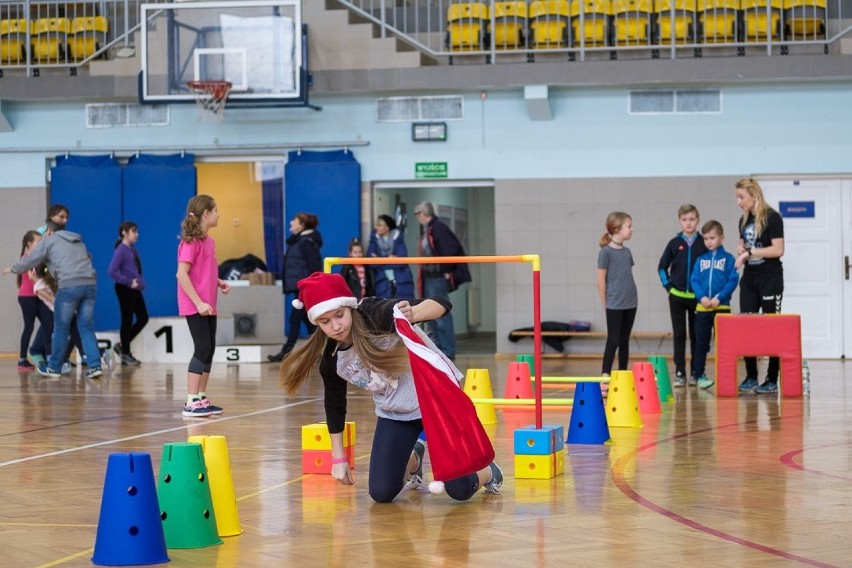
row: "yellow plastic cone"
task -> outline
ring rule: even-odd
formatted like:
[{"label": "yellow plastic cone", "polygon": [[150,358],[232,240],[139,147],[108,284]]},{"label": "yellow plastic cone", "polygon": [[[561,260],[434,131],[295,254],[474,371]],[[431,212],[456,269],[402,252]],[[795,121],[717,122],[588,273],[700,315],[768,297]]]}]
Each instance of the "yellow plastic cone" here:
[{"label": "yellow plastic cone", "polygon": [[638,397],[636,391],[632,371],[615,371],[612,375],[609,385],[606,403],[606,411],[607,423],[609,427],[622,427],[641,428],[643,425],[640,414]]},{"label": "yellow plastic cone", "polygon": [[187,441],[201,444],[207,469],[211,495],[216,517],[217,532],[220,537],[240,535],[242,531],[239,518],[226,440],[224,436],[190,436]]},{"label": "yellow plastic cone", "polygon": [[[493,394],[488,369],[468,369],[464,383],[464,391],[471,399],[493,399]],[[498,422],[495,410],[493,404],[476,403],[475,407],[478,418],[483,425],[497,424]]]}]

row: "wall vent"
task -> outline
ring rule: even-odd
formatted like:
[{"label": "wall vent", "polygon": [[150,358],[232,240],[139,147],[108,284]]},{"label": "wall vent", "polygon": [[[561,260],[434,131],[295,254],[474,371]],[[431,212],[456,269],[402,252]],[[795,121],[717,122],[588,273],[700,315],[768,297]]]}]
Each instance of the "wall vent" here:
[{"label": "wall vent", "polygon": [[453,95],[449,96],[397,97],[382,98],[376,99],[376,110],[377,122],[383,123],[402,122],[411,122],[425,120],[462,120],[464,116],[464,100],[462,96]]},{"label": "wall vent", "polygon": [[721,113],[721,91],[717,90],[654,90],[650,91],[631,91],[629,99],[629,114],[654,114],[675,113],[680,114],[705,113]]},{"label": "wall vent", "polygon": [[134,127],[168,126],[170,121],[169,105],[147,105],[124,103],[98,103],[86,105],[86,128],[101,128]]}]

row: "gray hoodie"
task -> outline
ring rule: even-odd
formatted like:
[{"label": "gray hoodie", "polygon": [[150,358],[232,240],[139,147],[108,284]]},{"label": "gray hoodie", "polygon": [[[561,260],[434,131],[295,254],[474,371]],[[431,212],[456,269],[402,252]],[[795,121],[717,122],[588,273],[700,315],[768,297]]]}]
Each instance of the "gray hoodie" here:
[{"label": "gray hoodie", "polygon": [[21,259],[11,267],[11,271],[16,274],[24,272],[44,262],[56,280],[59,288],[65,288],[77,286],[96,285],[96,272],[93,267],[89,253],[79,234],[64,230],[60,230],[42,239],[30,253],[29,255]]}]

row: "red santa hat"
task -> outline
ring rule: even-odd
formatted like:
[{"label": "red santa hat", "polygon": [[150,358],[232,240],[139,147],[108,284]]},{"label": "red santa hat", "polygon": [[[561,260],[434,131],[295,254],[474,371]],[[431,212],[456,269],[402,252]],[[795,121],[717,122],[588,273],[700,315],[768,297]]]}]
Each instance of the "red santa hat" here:
[{"label": "red santa hat", "polygon": [[298,309],[306,308],[309,321],[315,324],[318,317],[327,312],[343,307],[356,308],[358,302],[345,280],[340,274],[331,274],[317,272],[297,282],[299,293],[298,298],[292,301],[292,305]]}]

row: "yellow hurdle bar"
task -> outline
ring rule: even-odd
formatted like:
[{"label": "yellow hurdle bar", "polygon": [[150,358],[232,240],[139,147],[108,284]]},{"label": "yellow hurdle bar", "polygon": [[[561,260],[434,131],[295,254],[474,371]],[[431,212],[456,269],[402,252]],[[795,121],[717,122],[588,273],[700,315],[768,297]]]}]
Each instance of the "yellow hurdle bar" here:
[{"label": "yellow hurdle bar", "polygon": [[333,265],[338,264],[378,265],[389,264],[437,264],[460,263],[485,263],[518,262],[531,262],[534,271],[540,270],[540,255],[529,255],[499,256],[460,256],[438,257],[324,257],[324,272],[329,273]]},{"label": "yellow hurdle bar", "polygon": [[[478,398],[476,399],[471,399],[474,404],[508,405],[533,406],[537,403],[535,399],[512,399],[500,398],[486,399]],[[573,406],[573,399],[542,399],[541,401],[542,405],[549,406]]]},{"label": "yellow hurdle bar", "polygon": [[561,383],[572,384],[586,382],[594,382],[601,383],[610,381],[612,377],[570,377],[546,376],[542,378],[542,384],[553,383]]}]

